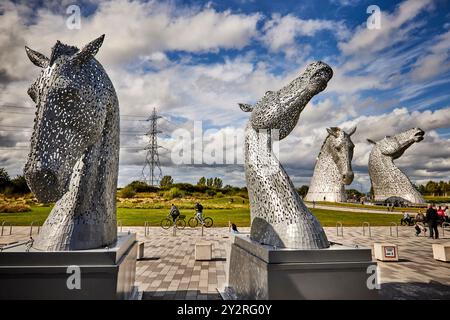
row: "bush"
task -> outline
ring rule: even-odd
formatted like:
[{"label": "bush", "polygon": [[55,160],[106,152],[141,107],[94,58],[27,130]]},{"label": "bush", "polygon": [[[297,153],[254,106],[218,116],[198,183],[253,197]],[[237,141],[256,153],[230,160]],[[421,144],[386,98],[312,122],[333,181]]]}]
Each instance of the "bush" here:
[{"label": "bush", "polygon": [[164,198],[169,199],[179,198],[184,196],[184,194],[181,190],[176,187],[174,187],[164,193]]},{"label": "bush", "polygon": [[209,189],[205,192],[210,196],[215,196],[216,195],[216,191],[212,189]]},{"label": "bush", "polygon": [[134,189],[132,187],[128,186],[119,191],[119,196],[123,198],[132,198],[134,197],[136,193]]},{"label": "bush", "polygon": [[148,185],[146,182],[140,181],[133,181],[124,188],[128,187],[132,188],[135,192],[139,193],[144,192],[156,192],[160,189],[157,187]]},{"label": "bush", "polygon": [[31,207],[27,205],[21,204],[3,204],[1,205],[0,206],[0,213],[10,213],[27,212],[31,211]]},{"label": "bush", "polygon": [[216,193],[215,197],[218,198],[223,198],[224,196],[225,195],[221,192],[217,192],[219,193]]}]

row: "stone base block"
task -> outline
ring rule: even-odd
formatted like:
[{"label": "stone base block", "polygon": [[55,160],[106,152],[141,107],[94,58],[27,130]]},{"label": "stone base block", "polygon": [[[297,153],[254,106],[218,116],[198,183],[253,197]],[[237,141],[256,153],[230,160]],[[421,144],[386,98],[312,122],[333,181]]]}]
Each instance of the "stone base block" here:
[{"label": "stone base block", "polygon": [[137,256],[137,260],[143,259],[144,257],[145,244],[144,242],[140,242],[138,245]]},{"label": "stone base block", "polygon": [[212,258],[212,243],[208,242],[200,242],[195,244],[195,260],[211,260]]},{"label": "stone base block", "polygon": [[303,299],[378,299],[375,276],[376,262],[372,261],[371,250],[367,248],[355,248],[334,244],[330,248],[317,250],[278,249],[254,242],[244,235],[236,235],[231,244],[228,274],[228,283],[223,290],[219,290],[224,298],[257,300],[274,299],[292,300]]},{"label": "stone base block", "polygon": [[374,250],[374,255],[377,260],[384,261],[399,261],[398,249],[397,245],[390,243],[375,243],[373,244]]},{"label": "stone base block", "polygon": [[135,276],[137,248],[136,234],[119,233],[117,244],[108,248],[73,251],[62,251],[50,252],[38,251],[31,248],[28,253],[25,245],[7,248],[0,252],[0,300],[11,299],[131,299],[136,297]]},{"label": "stone base block", "polygon": [[443,243],[441,244],[433,244],[432,247],[433,251],[433,255],[434,259],[446,262],[450,262],[450,243]]}]

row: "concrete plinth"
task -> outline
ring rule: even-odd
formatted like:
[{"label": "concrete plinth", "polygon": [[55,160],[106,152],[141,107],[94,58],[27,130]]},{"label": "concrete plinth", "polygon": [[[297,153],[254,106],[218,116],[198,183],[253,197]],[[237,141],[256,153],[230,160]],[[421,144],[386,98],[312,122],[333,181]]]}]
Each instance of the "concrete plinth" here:
[{"label": "concrete plinth", "polygon": [[439,261],[450,262],[450,243],[443,243],[441,244],[434,244],[432,245],[433,255],[434,259],[439,260]]},{"label": "concrete plinth", "polygon": [[398,249],[397,245],[396,245],[392,243],[375,243],[373,244],[374,248],[374,255],[377,260],[384,261],[399,261]]},{"label": "concrete plinth", "polygon": [[355,248],[334,244],[328,249],[311,250],[279,249],[257,243],[251,240],[246,235],[236,235],[232,241],[229,259],[228,283],[221,293],[225,299],[249,299],[253,300],[278,299],[294,300],[301,299],[378,299],[377,289],[368,289],[368,283],[375,284],[370,277],[374,278],[374,271],[367,271],[371,265],[374,270],[376,265],[371,256],[371,248]]},{"label": "concrete plinth", "polygon": [[203,241],[195,244],[195,260],[211,260],[212,258],[212,244],[209,242],[203,242]]},{"label": "concrete plinth", "polygon": [[[60,251],[50,252],[38,251],[31,248],[28,253],[24,245],[3,250],[0,254],[0,300],[9,299],[132,299],[136,293],[135,279],[137,247],[136,234],[119,233],[117,243],[108,248],[74,251]],[[80,289],[73,288],[77,280],[77,267],[79,267],[79,279]]]}]

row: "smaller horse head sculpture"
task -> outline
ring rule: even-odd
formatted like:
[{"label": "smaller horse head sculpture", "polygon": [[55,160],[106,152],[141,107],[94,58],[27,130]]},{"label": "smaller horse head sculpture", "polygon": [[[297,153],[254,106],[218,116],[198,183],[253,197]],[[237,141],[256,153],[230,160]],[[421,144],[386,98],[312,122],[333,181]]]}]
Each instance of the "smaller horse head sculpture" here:
[{"label": "smaller horse head sculpture", "polygon": [[26,52],[31,62],[42,69],[39,77],[28,90],[29,95],[36,105],[36,114],[33,133],[31,139],[31,149],[24,170],[26,181],[37,199],[43,202],[58,201],[46,221],[34,246],[42,250],[69,250],[94,248],[113,243],[116,239],[115,198],[117,183],[119,148],[119,110],[117,97],[113,86],[103,67],[94,57],[105,39],[103,35],[88,44],[82,49],[63,44],[58,41],[52,50],[50,58],[27,47]]},{"label": "smaller horse head sculpture", "polygon": [[351,140],[351,136],[356,132],[356,127],[351,128],[348,133],[344,132],[344,131],[337,127],[326,128],[329,135],[325,141],[320,153],[319,158],[321,157],[323,152],[329,153],[334,162],[337,167],[340,174],[340,178],[343,184],[348,185],[353,182],[354,175],[351,164],[352,158],[353,158],[354,146],[353,142]]},{"label": "smaller horse head sculpture", "polygon": [[402,156],[405,151],[414,143],[422,141],[424,138],[424,131],[419,128],[413,128],[400,133],[393,136],[387,136],[381,140],[375,143],[372,139],[367,139],[368,142],[374,144],[382,154],[390,157],[393,159],[397,159]]},{"label": "smaller horse head sculpture", "polygon": [[421,142],[424,138],[424,131],[419,128],[414,128],[392,136],[387,136],[378,142],[368,139],[367,140],[374,145],[369,157],[369,172],[375,201],[385,201],[388,199],[396,199],[400,198],[410,203],[425,203],[424,199],[414,186],[406,175],[394,164],[393,160],[397,159],[402,156],[407,149],[416,142]]},{"label": "smaller horse head sculpture", "polygon": [[305,200],[310,201],[318,201],[341,202],[346,200],[346,195],[344,185],[348,185],[352,183],[354,176],[351,163],[353,157],[354,145],[350,138],[356,130],[356,127],[351,128],[348,133],[337,127],[327,128],[328,136],[326,137],[319,153],[308,193]]}]

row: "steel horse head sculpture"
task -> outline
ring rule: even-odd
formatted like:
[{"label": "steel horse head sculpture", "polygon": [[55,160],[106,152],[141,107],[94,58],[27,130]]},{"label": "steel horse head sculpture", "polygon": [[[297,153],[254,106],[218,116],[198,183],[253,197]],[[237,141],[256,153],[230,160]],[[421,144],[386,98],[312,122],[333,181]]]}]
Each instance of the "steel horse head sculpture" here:
[{"label": "steel horse head sculpture", "polygon": [[398,159],[411,145],[424,139],[424,131],[419,128],[414,128],[392,136],[388,136],[377,142],[367,139],[371,143],[374,145],[369,157],[369,172],[373,189],[375,201],[385,201],[391,198],[401,198],[411,203],[423,203],[425,202],[422,196],[413,185],[407,176],[394,164],[393,160]]},{"label": "steel horse head sculpture", "polygon": [[351,128],[348,133],[337,127],[327,128],[328,134],[322,146],[316,163],[308,192],[305,198],[306,201],[319,201],[342,202],[347,200],[344,185],[348,185],[352,183],[354,176],[351,164],[353,156],[354,145],[351,139],[351,135],[356,131],[356,127]]},{"label": "steel horse head sculpture", "polygon": [[57,42],[52,49],[50,58],[27,47],[26,52],[31,62],[42,69],[41,74],[28,90],[29,95],[36,105],[36,114],[33,133],[31,139],[31,149],[24,170],[25,177],[31,190],[39,201],[56,203],[33,245],[37,250],[56,251],[91,249],[114,244],[117,239],[116,208],[116,194],[119,153],[119,109],[118,100],[112,83],[102,66],[94,57],[103,43],[104,35],[87,44],[82,50]]},{"label": "steel horse head sculpture", "polygon": [[240,104],[241,110],[252,113],[246,128],[245,147],[245,165],[246,179],[250,202],[251,222],[251,238],[260,243],[280,247],[303,249],[316,249],[329,247],[329,243],[322,227],[316,218],[304,204],[289,177],[279,162],[272,150],[273,133],[277,131],[279,140],[285,138],[295,128],[301,112],[312,97],[325,89],[333,73],[331,68],[323,62],[315,62],[310,64],[302,75],[280,90],[275,92],[269,91],[253,106],[246,104]]}]

